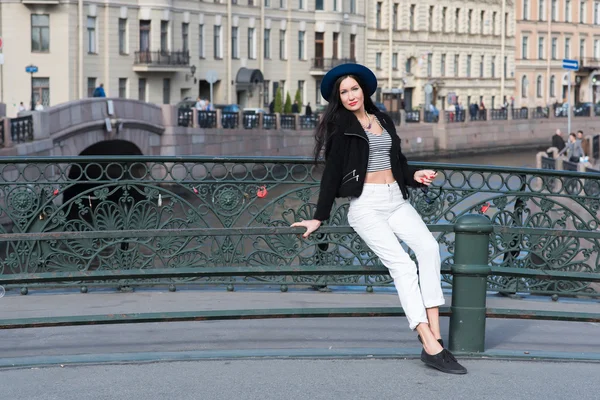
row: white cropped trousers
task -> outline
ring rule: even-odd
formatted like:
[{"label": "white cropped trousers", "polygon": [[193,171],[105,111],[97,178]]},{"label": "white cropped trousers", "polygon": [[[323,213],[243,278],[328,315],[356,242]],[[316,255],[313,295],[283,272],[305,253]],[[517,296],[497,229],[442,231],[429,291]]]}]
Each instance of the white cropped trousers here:
[{"label": "white cropped trousers", "polygon": [[[348,217],[349,223],[368,246],[389,270],[411,329],[415,329],[419,323],[428,323],[426,309],[441,306],[445,301],[441,287],[441,263],[439,245],[419,215],[409,202],[403,199],[399,186],[395,182],[391,184],[366,184],[360,197],[351,199]],[[407,244],[415,253],[419,266],[418,275],[416,265],[401,245],[399,239]]]}]

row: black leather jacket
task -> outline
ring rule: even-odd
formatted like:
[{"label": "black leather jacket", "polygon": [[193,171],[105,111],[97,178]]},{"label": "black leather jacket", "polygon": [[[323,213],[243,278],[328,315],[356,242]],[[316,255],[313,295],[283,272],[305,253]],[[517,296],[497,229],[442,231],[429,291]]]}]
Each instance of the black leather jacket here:
[{"label": "black leather jacket", "polygon": [[[362,192],[368,165],[369,155],[369,143],[368,138],[362,126],[353,113],[344,109],[339,114],[335,121],[328,128],[332,133],[329,140],[325,145],[325,168],[321,180],[319,197],[316,210],[313,218],[322,221],[329,218],[334,199],[338,197],[359,197]],[[390,153],[392,173],[405,199],[409,197],[407,186],[418,187],[423,186],[415,181],[413,177],[417,169],[409,166],[406,158],[401,151],[401,141],[396,132],[395,126],[392,120],[387,114],[376,111],[375,115],[390,135],[392,142]]]}]

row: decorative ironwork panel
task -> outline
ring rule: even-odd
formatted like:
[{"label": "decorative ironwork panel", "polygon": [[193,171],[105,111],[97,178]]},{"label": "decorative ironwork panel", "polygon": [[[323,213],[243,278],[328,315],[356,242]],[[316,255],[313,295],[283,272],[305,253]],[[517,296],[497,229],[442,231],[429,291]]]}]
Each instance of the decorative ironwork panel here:
[{"label": "decorative ironwork panel", "polygon": [[32,115],[22,117],[14,118],[10,119],[11,134],[12,142],[15,143],[21,143],[33,141],[33,124]]},{"label": "decorative ironwork panel", "polygon": [[179,108],[178,111],[178,126],[186,127],[190,127],[192,126],[193,116],[193,110],[190,108]]},{"label": "decorative ironwork panel", "polygon": [[222,112],[221,120],[222,122],[222,127],[226,129],[234,129],[238,128],[239,120],[239,113],[237,112]]},{"label": "decorative ironwork panel", "polygon": [[[53,233],[53,240],[23,239],[23,235],[11,241],[0,241],[0,273],[9,274],[40,272],[166,268],[245,267],[321,265],[379,265],[379,261],[355,233],[317,233],[308,239],[289,234],[238,234],[236,227],[286,227],[298,220],[312,218],[319,190],[321,167],[306,159],[256,158],[214,159],[206,157],[73,157],[69,158],[21,158],[0,160],[0,233],[5,234]],[[523,228],[509,233],[500,229],[491,235],[489,259],[493,266],[559,271],[599,273],[600,176],[593,174],[541,170],[437,164],[416,164],[439,171],[438,177],[427,194],[413,189],[410,200],[427,224],[452,225],[463,214],[484,213],[498,227]],[[259,284],[360,285],[389,285],[390,276],[338,275],[332,276],[278,276],[226,278],[174,279],[168,282]],[[585,282],[549,281],[541,279],[491,276],[489,280],[490,291],[599,295],[598,287]],[[213,236],[187,234],[151,237],[135,233],[153,229],[190,230],[196,228],[218,228],[223,229]],[[454,234],[450,229],[435,233],[445,265],[453,264]],[[348,199],[337,199],[328,226],[347,226]],[[64,238],[60,233],[127,231],[123,236],[90,238],[86,236]],[[562,236],[544,234],[547,229],[566,230]],[[569,229],[588,233],[584,235],[569,235]]]},{"label": "decorative ironwork panel", "polygon": [[216,128],[217,124],[217,120],[216,111],[198,111],[198,126],[201,128]]},{"label": "decorative ironwork panel", "polygon": [[296,116],[294,115],[289,115],[281,114],[280,117],[280,125],[282,129],[289,129],[293,130],[296,129]]}]

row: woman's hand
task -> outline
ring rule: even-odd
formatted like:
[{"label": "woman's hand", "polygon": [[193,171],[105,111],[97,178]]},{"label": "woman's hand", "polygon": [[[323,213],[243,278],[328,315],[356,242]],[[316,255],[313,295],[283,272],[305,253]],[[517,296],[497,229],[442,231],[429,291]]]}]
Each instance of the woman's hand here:
[{"label": "woman's hand", "polygon": [[436,178],[437,174],[435,171],[431,170],[419,170],[414,173],[414,180],[425,185],[430,186],[433,181]]},{"label": "woman's hand", "polygon": [[292,224],[291,227],[302,227],[306,228],[306,232],[303,234],[303,238],[308,238],[310,234],[317,230],[321,225],[322,221],[314,219],[312,220],[302,220],[298,222]]}]

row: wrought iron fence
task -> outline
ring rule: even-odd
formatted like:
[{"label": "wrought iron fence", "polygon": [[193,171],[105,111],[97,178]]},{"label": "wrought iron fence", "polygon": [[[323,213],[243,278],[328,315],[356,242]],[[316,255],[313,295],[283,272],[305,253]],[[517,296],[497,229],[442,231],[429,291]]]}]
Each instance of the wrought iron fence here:
[{"label": "wrought iron fence", "polygon": [[513,120],[517,120],[528,119],[529,112],[528,108],[522,107],[524,108],[514,108],[511,110],[512,114],[512,118]]},{"label": "wrought iron fence", "polygon": [[190,127],[192,126],[193,116],[193,110],[190,108],[178,108],[178,126],[186,127]]},{"label": "wrought iron fence", "polygon": [[501,109],[491,109],[490,112],[491,120],[507,120],[508,118],[508,110],[503,108]]},{"label": "wrought iron fence", "polygon": [[295,130],[296,128],[296,116],[294,115],[280,114],[280,125],[281,129],[288,129]]},{"label": "wrought iron fence", "polygon": [[420,121],[420,111],[418,110],[406,110],[406,123],[419,123]]},{"label": "wrought iron fence", "polygon": [[13,143],[22,143],[26,142],[33,141],[34,137],[33,132],[33,120],[31,115],[15,118],[10,119],[11,137]]},{"label": "wrought iron fence", "polygon": [[254,129],[259,127],[260,118],[260,114],[253,112],[244,112],[243,115],[243,125],[245,129]]},{"label": "wrought iron fence", "polygon": [[198,126],[201,128],[216,128],[217,126],[217,115],[216,111],[198,111]]},{"label": "wrought iron fence", "polygon": [[549,118],[550,111],[549,107],[534,107],[536,108],[531,108],[529,112],[532,117],[532,119],[544,119]]},{"label": "wrought iron fence", "polygon": [[465,113],[464,109],[459,111],[444,111],[446,122],[450,123],[457,122],[465,122]]},{"label": "wrought iron fence", "polygon": [[470,114],[470,121],[486,121],[487,119],[487,110],[483,109],[485,110],[478,109],[477,112]]},{"label": "wrought iron fence", "polygon": [[189,51],[164,51],[136,51],[134,63],[140,65],[149,65],[172,66],[188,66],[190,59]]},{"label": "wrought iron fence", "polygon": [[317,125],[319,120],[317,116],[314,116],[302,115],[299,117],[300,129],[305,130],[311,130],[315,129]]},{"label": "wrought iron fence", "polygon": [[[323,260],[334,265],[380,265],[378,260],[357,236],[347,230],[348,200],[337,199],[327,227],[345,227],[341,232],[334,231],[304,239],[294,234],[276,234],[273,228],[289,226],[293,221],[312,218],[318,193],[321,168],[307,159],[257,158],[214,159],[207,157],[49,157],[45,158],[7,158],[0,160],[0,205],[3,217],[0,236],[0,274],[110,270],[147,271],[156,268],[220,268],[237,267],[238,275],[199,277],[123,280],[107,283],[111,285],[158,284],[202,284],[249,285],[253,284],[374,286],[391,284],[388,275],[355,275],[261,276],[254,273],[244,277],[243,269],[259,269],[265,266],[314,266]],[[545,280],[543,271],[600,274],[600,255],[594,249],[600,248],[600,176],[575,172],[442,164],[415,164],[440,172],[427,195],[418,190],[412,192],[410,200],[427,224],[438,226],[435,230],[446,270],[452,264],[454,249],[453,225],[460,216],[472,213],[485,213],[495,226],[489,252],[489,263],[495,268],[538,270],[540,275],[524,277],[512,272],[488,278],[488,288],[495,291],[598,296],[600,291],[597,285],[581,280]],[[255,229],[242,232],[235,230],[242,227]],[[444,280],[450,285],[453,279],[444,275]]]},{"label": "wrought iron fence", "polygon": [[272,129],[276,129],[277,125],[277,115],[275,114],[264,114],[263,117],[263,128],[268,130]]},{"label": "wrought iron fence", "polygon": [[238,128],[239,124],[239,113],[237,112],[222,112],[221,117],[222,127],[225,129],[234,129]]},{"label": "wrought iron fence", "polygon": [[424,111],[424,122],[427,123],[437,123],[439,120],[439,112],[428,111]]}]

